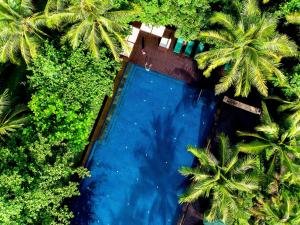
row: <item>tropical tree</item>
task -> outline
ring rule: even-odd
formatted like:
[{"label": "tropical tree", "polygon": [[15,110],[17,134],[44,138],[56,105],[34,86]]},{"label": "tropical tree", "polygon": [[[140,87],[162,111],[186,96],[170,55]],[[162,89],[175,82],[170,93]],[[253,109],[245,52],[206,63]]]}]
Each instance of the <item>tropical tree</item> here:
[{"label": "tropical tree", "polygon": [[45,7],[44,11],[45,11],[46,16],[49,16],[49,13],[56,13],[61,12],[67,7],[70,2],[70,0],[48,0]]},{"label": "tropical tree", "polygon": [[288,173],[299,174],[299,166],[296,160],[300,158],[300,151],[299,147],[300,143],[300,128],[299,123],[293,123],[288,119],[283,121],[281,126],[274,122],[270,116],[267,108],[265,104],[266,103],[262,103],[262,111],[261,124],[255,128],[257,133],[237,132],[240,136],[253,138],[253,140],[249,142],[241,143],[237,144],[238,150],[245,153],[254,154],[262,154],[262,159],[266,164],[266,174],[271,176],[277,173],[283,175]]},{"label": "tropical tree", "polygon": [[300,25],[300,14],[299,12],[297,13],[293,13],[286,16],[286,18],[289,23],[298,24]]},{"label": "tropical tree", "polygon": [[228,90],[231,86],[235,86],[235,96],[248,96],[252,86],[256,88],[262,95],[267,96],[268,90],[266,82],[276,76],[281,82],[281,84],[285,83],[285,77],[279,68],[279,63],[282,57],[295,56],[297,53],[297,45],[293,42],[285,35],[281,35],[276,32],[277,19],[272,15],[267,15],[259,10],[256,0],[246,0],[242,7],[238,7],[240,12],[240,17],[237,19],[230,15],[218,12],[214,14],[210,20],[211,24],[221,25],[222,29],[200,33],[200,36],[208,41],[213,41],[216,46],[210,50],[197,55],[196,58],[201,69],[205,69],[204,74],[208,78],[214,69],[226,64],[230,65],[230,69],[221,77],[219,84],[216,85],[215,91],[218,95]]},{"label": "tropical tree", "polygon": [[275,99],[280,101],[282,104],[278,107],[278,111],[281,112],[287,112],[289,113],[288,117],[290,120],[290,122],[296,125],[300,122],[300,95],[298,98],[293,101],[290,101],[284,100],[280,98],[276,97],[272,97],[271,99]]},{"label": "tropical tree", "polygon": [[128,47],[123,35],[127,27],[128,26],[120,21],[125,20],[125,18],[138,12],[135,8],[131,10],[119,10],[114,8],[111,0],[77,0],[71,1],[67,6],[61,1],[53,1],[51,0],[46,7],[47,10],[54,10],[54,13],[48,13],[48,25],[67,28],[63,25],[69,24],[70,26],[63,38],[63,42],[68,41],[73,48],[77,48],[81,43],[88,49],[89,49],[93,56],[98,59],[100,54],[100,45],[103,41],[109,48],[116,60],[119,58],[119,54],[123,47],[123,50],[128,51]]},{"label": "tropical tree", "polygon": [[252,193],[258,189],[259,175],[257,171],[258,165],[258,161],[256,157],[250,156],[239,158],[237,150],[234,148],[230,147],[229,140],[223,133],[219,137],[219,153],[217,157],[215,156],[206,149],[199,149],[192,147],[188,147],[188,151],[192,153],[197,159],[199,164],[196,168],[182,167],[179,172],[183,175],[191,178],[192,183],[185,193],[180,197],[179,202],[182,203],[195,201],[201,197],[210,198],[211,204],[209,211],[205,215],[205,219],[208,221],[222,220],[226,224],[232,224],[235,220],[247,221],[250,215],[246,212],[246,208],[252,205]]},{"label": "tropical tree", "polygon": [[266,199],[265,197],[259,196],[256,200],[255,206],[250,210],[252,214],[255,218],[255,224],[279,225],[291,225],[300,224],[300,220],[299,199],[295,194],[283,192],[282,194],[270,197]]},{"label": "tropical tree", "polygon": [[26,117],[21,115],[25,110],[25,108],[21,106],[18,106],[14,108],[12,108],[12,106],[8,91],[8,89],[7,88],[0,96],[0,139],[4,139],[5,136],[10,136],[17,129],[22,127],[26,121]]},{"label": "tropical tree", "polygon": [[285,0],[287,1],[282,1],[279,11],[276,13],[279,13],[279,15],[286,18],[289,23],[300,24],[300,4],[298,0]]},{"label": "tropical tree", "polygon": [[6,0],[1,0],[0,3],[0,62],[5,62],[10,61],[13,63],[18,63],[20,53],[27,64],[32,58],[37,56],[38,49],[43,39],[46,34],[39,28],[45,24],[44,16],[39,13],[34,13],[34,8],[31,0],[14,1]]}]

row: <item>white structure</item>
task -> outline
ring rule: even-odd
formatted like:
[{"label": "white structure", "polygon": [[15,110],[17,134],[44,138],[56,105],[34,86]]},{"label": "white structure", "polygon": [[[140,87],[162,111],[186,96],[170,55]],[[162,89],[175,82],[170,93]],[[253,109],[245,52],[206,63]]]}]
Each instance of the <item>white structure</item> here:
[{"label": "white structure", "polygon": [[162,37],[164,33],[165,29],[165,27],[163,26],[159,26],[161,27],[153,27],[153,28],[151,32],[153,34],[157,36]]},{"label": "white structure", "polygon": [[143,23],[142,24],[140,30],[145,31],[143,32],[151,33],[151,32],[153,28],[152,26],[149,26]]},{"label": "white structure", "polygon": [[129,35],[126,39],[128,42],[135,43],[138,37],[139,33],[140,30],[138,28],[134,27],[132,27],[131,35]]},{"label": "white structure", "polygon": [[145,25],[147,24],[142,23],[140,30],[144,31],[145,32],[150,33],[157,36],[162,37],[166,28],[164,26],[154,27],[150,25]]},{"label": "white structure", "polygon": [[123,49],[123,52],[120,54],[127,57],[130,57],[131,53],[138,37],[140,29],[139,29],[135,27],[131,27],[131,33],[128,37],[127,35],[126,41],[128,45],[128,49]]},{"label": "white structure", "polygon": [[124,48],[121,54],[122,55],[128,57],[130,57],[132,51],[138,37],[140,30],[144,31],[145,32],[150,33],[157,36],[162,37],[162,38],[159,46],[165,48],[169,48],[171,43],[171,39],[163,38],[163,35],[166,28],[163,26],[155,27],[142,23],[141,27],[140,29],[135,27],[131,26],[131,33],[126,39],[129,49],[125,50]]},{"label": "white structure", "polygon": [[171,39],[166,38],[162,37],[160,42],[159,46],[164,48],[169,49],[171,43]]}]

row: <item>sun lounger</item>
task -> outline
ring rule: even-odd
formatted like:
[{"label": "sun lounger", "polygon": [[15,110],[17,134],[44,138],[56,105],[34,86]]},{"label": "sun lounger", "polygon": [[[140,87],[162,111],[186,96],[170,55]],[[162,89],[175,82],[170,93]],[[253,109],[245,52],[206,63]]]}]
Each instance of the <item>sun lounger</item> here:
[{"label": "sun lounger", "polygon": [[199,43],[197,47],[196,54],[198,54],[202,52],[203,52],[204,48],[204,44],[200,43]]},{"label": "sun lounger", "polygon": [[186,47],[185,51],[185,55],[186,57],[190,57],[192,53],[193,47],[195,42],[193,41],[189,41]]},{"label": "sun lounger", "polygon": [[180,38],[178,38],[175,46],[173,51],[178,54],[180,54],[182,47],[183,47],[184,39]]},{"label": "sun lounger", "polygon": [[230,69],[231,65],[228,63],[226,63],[224,67],[224,71],[228,71]]}]

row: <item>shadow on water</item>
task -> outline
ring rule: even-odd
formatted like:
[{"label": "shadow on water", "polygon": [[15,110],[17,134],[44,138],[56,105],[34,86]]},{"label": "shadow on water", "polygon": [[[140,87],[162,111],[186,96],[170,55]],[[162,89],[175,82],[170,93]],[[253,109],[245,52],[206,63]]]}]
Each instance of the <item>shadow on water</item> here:
[{"label": "shadow on water", "polygon": [[[76,225],[91,224],[96,222],[98,221],[95,221],[96,216],[93,209],[92,209],[95,202],[96,197],[99,199],[105,196],[104,193],[100,193],[96,192],[96,191],[102,183],[106,183],[107,176],[103,171],[103,173],[91,176],[90,178],[86,178],[81,182],[79,190],[80,190],[80,196],[79,196],[73,200],[72,206],[72,210],[74,213],[75,218],[73,219],[71,223],[72,225]],[[106,165],[102,163],[101,164],[97,163],[95,164],[93,160],[92,160],[89,167],[97,167],[104,168],[104,170],[111,169],[110,166]]]},{"label": "shadow on water", "polygon": [[[127,196],[128,202],[118,213],[118,215],[112,215],[114,219],[112,224],[121,225],[133,225],[137,224],[144,225],[154,225],[158,224],[162,225],[167,224],[175,224],[177,219],[174,216],[177,205],[178,198],[177,193],[185,184],[179,183],[182,179],[181,175],[178,172],[178,166],[176,163],[176,150],[177,141],[184,130],[183,128],[178,128],[174,126],[174,114],[170,112],[164,115],[155,115],[148,128],[147,129],[141,128],[141,133],[144,134],[145,138],[136,148],[134,152],[136,160],[140,162],[139,173],[141,174],[140,181],[135,184],[132,188],[131,194],[128,198]],[[130,205],[134,205],[134,207],[130,207]],[[169,215],[173,218],[168,218]]]},{"label": "shadow on water", "polygon": [[183,108],[187,109],[193,107],[197,104],[198,96],[200,91],[201,90],[196,88],[191,85],[187,84],[186,83],[183,87],[182,95],[180,100],[175,108],[175,113],[180,111]]},{"label": "shadow on water", "polygon": [[90,182],[89,181],[88,188],[85,181],[85,183],[81,183],[80,188],[80,192],[81,192],[80,196],[75,199],[74,200],[72,204],[72,210],[74,213],[75,218],[73,220],[71,224],[77,225],[86,224],[93,222],[94,215],[92,209],[92,200],[95,193],[95,190],[98,183],[94,180]]}]

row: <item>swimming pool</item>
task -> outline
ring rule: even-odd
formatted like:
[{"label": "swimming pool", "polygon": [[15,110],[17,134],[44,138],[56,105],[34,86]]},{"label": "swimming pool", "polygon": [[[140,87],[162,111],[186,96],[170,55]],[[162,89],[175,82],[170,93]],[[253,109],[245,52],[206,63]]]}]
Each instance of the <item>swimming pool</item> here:
[{"label": "swimming pool", "polygon": [[198,102],[197,99],[199,91],[187,85],[183,82],[155,72],[148,72],[143,68],[129,63],[126,70],[126,81],[119,97],[115,99],[115,106],[111,111],[108,123],[103,134],[95,144],[87,162],[87,166],[91,172],[91,176],[83,181],[80,188],[81,196],[76,199],[73,205],[75,217],[72,224],[130,225],[170,225],[176,224],[179,214],[178,197],[185,188],[185,180],[177,171],[182,166],[191,166],[193,162],[193,156],[186,151],[186,146],[190,144],[196,146],[204,144],[208,132],[211,126],[215,109],[214,97],[205,91]]}]

